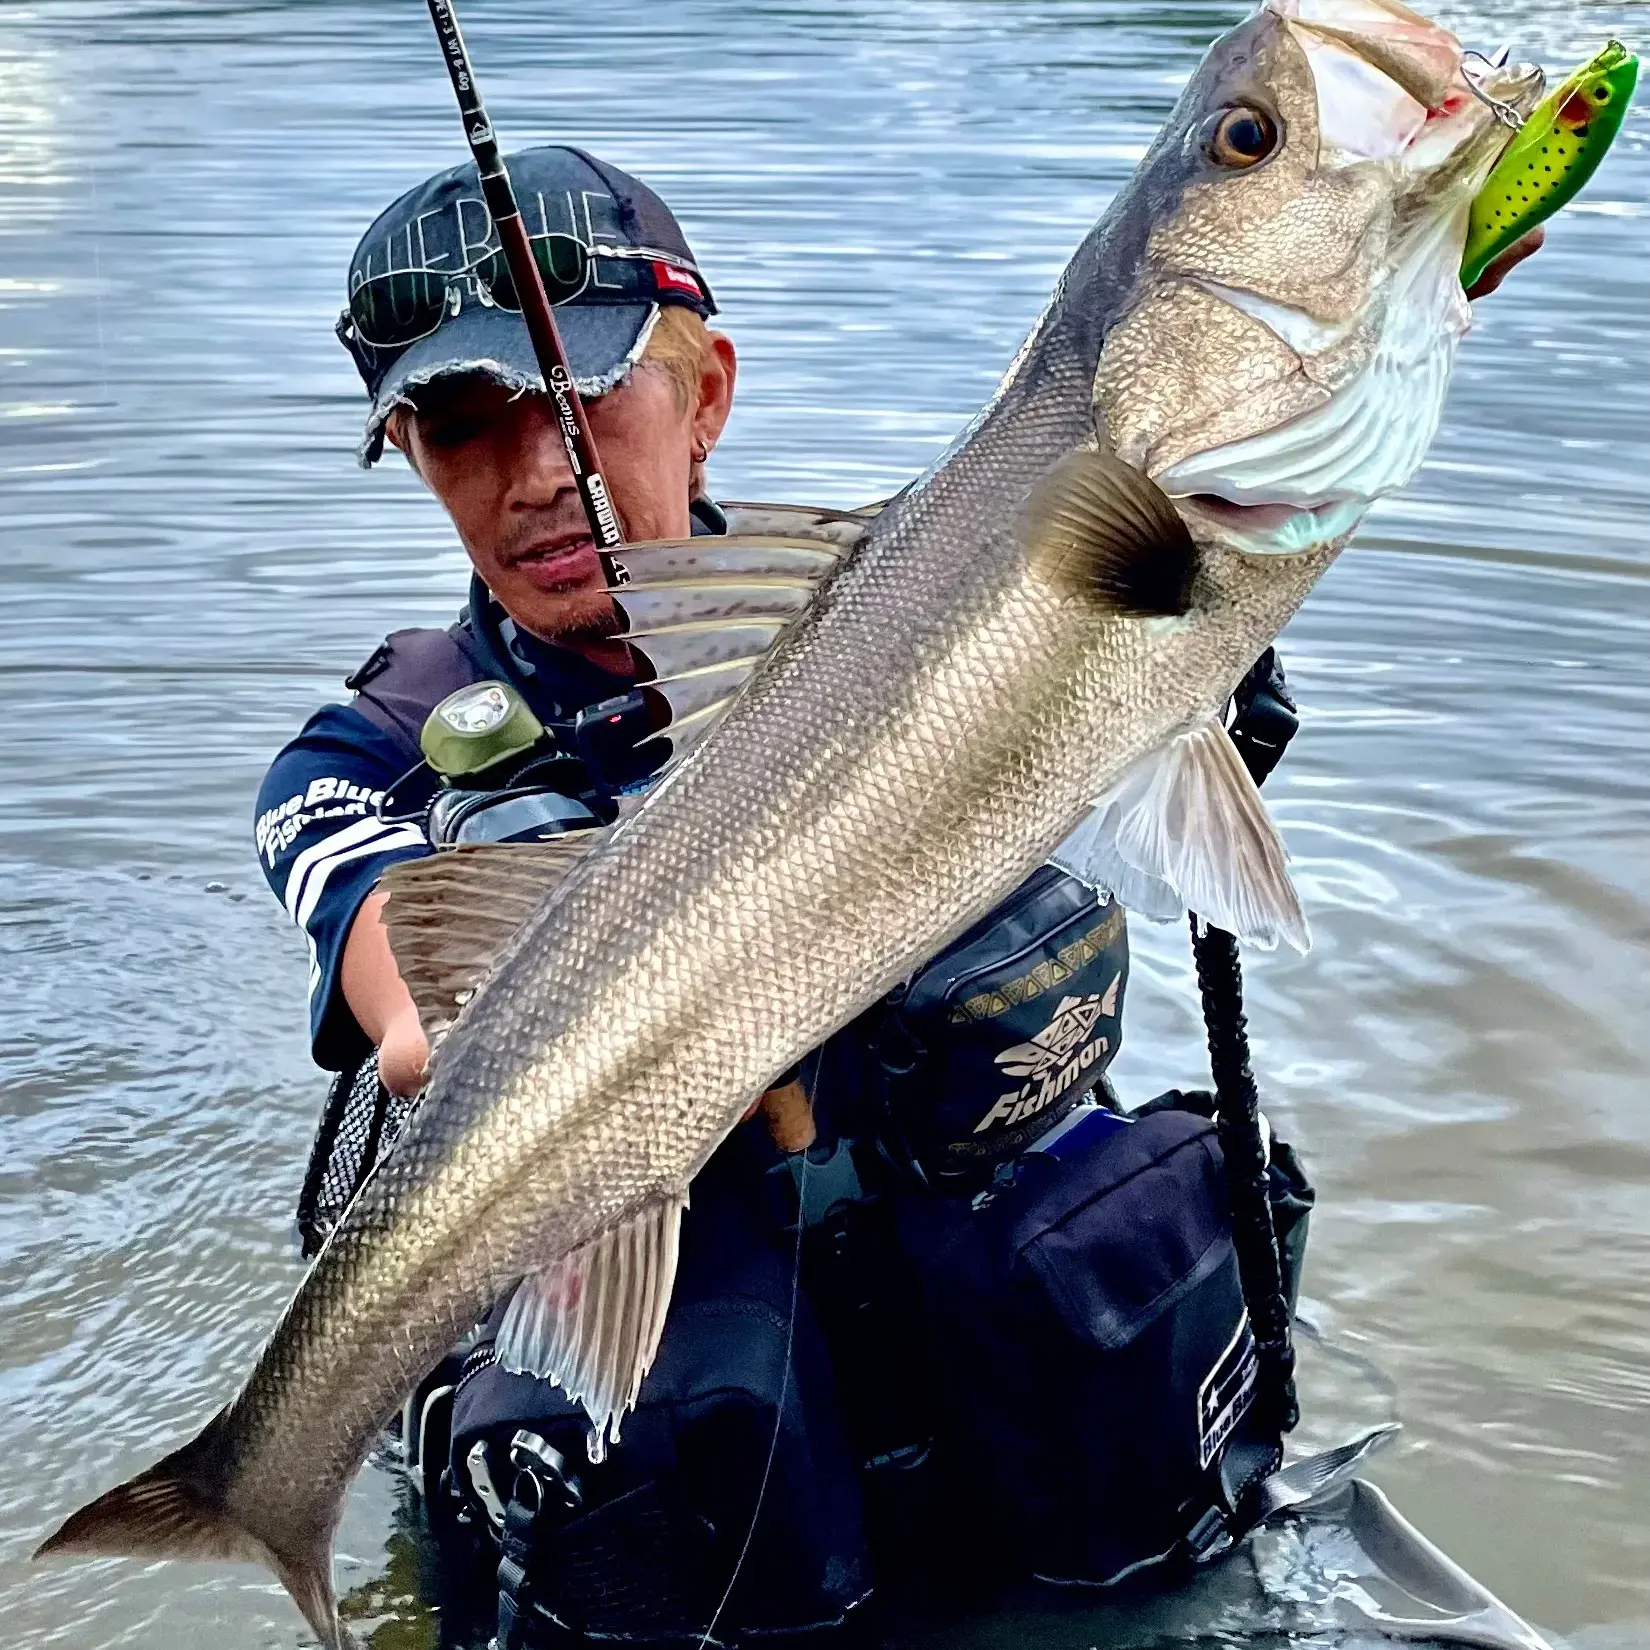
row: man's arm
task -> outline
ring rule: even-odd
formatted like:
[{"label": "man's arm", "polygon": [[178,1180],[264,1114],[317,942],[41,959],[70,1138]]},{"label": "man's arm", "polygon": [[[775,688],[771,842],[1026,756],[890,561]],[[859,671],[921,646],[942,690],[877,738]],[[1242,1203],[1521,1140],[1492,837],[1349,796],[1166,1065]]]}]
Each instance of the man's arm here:
[{"label": "man's arm", "polygon": [[404,755],[377,729],[346,707],[330,706],[318,713],[274,761],[260,791],[255,842],[270,887],[309,942],[310,1038],[317,1063],[330,1070],[350,1070],[374,1045],[385,1044],[387,1085],[402,1095],[416,1092],[427,1054],[411,1000],[396,969],[380,915],[386,898],[375,890],[385,871],[394,863],[430,852],[422,827],[412,823],[378,819],[378,804],[386,788],[405,766]]},{"label": "man's arm", "polygon": [[344,998],[364,1033],[378,1048],[379,1077],[390,1092],[407,1098],[415,1095],[422,1085],[430,1051],[412,998],[398,971],[382,916],[388,895],[376,890],[363,902],[351,926],[342,959],[340,981]]}]

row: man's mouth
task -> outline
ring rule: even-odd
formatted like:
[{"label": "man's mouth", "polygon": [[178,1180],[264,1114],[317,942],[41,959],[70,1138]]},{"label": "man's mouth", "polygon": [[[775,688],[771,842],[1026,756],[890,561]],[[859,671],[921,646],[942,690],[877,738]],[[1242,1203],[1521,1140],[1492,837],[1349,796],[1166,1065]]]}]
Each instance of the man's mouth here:
[{"label": "man's mouth", "polygon": [[600,574],[600,567],[593,539],[586,534],[562,534],[535,541],[507,558],[511,570],[518,572],[540,588],[551,590],[563,589]]}]

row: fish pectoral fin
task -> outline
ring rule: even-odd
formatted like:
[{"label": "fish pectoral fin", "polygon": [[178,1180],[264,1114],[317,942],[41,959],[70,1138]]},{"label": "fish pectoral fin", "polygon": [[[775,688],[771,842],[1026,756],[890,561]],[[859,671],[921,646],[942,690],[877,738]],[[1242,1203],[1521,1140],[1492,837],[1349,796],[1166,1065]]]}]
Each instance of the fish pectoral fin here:
[{"label": "fish pectoral fin", "polygon": [[193,1441],[76,1511],[38,1547],[33,1556],[110,1556],[146,1559],[186,1559],[262,1563],[277,1575],[327,1650],[346,1650],[355,1643],[339,1619],[332,1575],[331,1522],[324,1529],[259,1531],[246,1527],[227,1503],[223,1480],[228,1409],[220,1412]]},{"label": "fish pectoral fin", "polygon": [[487,844],[449,848],[425,858],[401,862],[386,873],[379,885],[389,894],[383,917],[397,967],[412,996],[432,1051],[526,920],[611,831],[612,826],[566,834],[543,843]]},{"label": "fish pectoral fin", "polygon": [[1081,448],[1068,453],[1032,492],[1021,524],[1031,570],[1066,593],[1088,598],[1104,611],[1123,617],[1179,616],[1189,611],[1197,554],[1190,534],[1168,497],[1147,476],[1109,455]]},{"label": "fish pectoral fin", "polygon": [[1287,852],[1233,743],[1218,721],[1210,720],[1173,738],[1166,746],[1135,764],[1051,856],[1051,862],[1085,882],[1109,889],[1125,908],[1159,919],[1174,918],[1189,908],[1205,920],[1265,949],[1282,939],[1304,954],[1310,943],[1306,920],[1287,868]]},{"label": "fish pectoral fin", "polygon": [[648,1200],[637,1213],[538,1272],[524,1277],[508,1307],[494,1344],[503,1368],[552,1380],[584,1407],[593,1427],[587,1443],[592,1461],[602,1460],[608,1442],[618,1442],[621,1417],[632,1407],[659,1346],[676,1272],[681,1218],[688,1202],[686,1189]]}]

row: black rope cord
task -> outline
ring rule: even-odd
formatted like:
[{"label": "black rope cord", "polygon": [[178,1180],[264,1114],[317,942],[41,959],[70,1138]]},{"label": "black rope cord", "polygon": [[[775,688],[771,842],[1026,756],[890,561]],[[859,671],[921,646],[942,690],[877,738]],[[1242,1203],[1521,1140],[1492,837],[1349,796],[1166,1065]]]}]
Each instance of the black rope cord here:
[{"label": "black rope cord", "polygon": [[1242,1289],[1257,1347],[1261,1401],[1271,1404],[1273,1422],[1282,1433],[1292,1431],[1299,1419],[1291,1322],[1272,1215],[1266,1151],[1261,1128],[1257,1088],[1250,1065],[1238,944],[1233,935],[1192,917],[1192,941],[1217,1103],[1217,1127],[1227,1174],[1234,1243]]},{"label": "black rope cord", "polygon": [[[1268,1404],[1278,1430],[1289,1433],[1300,1421],[1291,1320],[1272,1214],[1267,1157],[1247,1036],[1238,941],[1233,935],[1191,916],[1192,942],[1217,1105],[1216,1124],[1226,1166],[1234,1243],[1242,1291],[1260,1359],[1258,1401]],[[1257,787],[1277,764],[1299,723],[1296,709],[1273,651],[1268,649],[1238,689],[1230,735]]]}]

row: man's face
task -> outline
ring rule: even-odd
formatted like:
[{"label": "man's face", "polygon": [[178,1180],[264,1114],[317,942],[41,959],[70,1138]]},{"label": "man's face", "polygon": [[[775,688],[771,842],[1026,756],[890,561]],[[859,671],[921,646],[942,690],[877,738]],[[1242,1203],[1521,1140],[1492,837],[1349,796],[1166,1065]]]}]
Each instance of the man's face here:
[{"label": "man's face", "polygon": [[[578,643],[613,635],[616,620],[550,401],[540,393],[519,394],[480,374],[436,380],[419,393],[417,412],[391,425],[391,435],[450,514],[477,572],[516,623],[545,640]],[[696,445],[714,445],[731,403],[735,359],[730,343],[713,333],[697,395],[683,398],[669,374],[644,360],[621,386],[586,404],[604,474],[628,541],[686,537],[690,531],[690,482]]]}]

